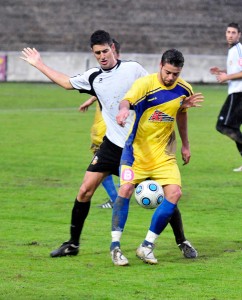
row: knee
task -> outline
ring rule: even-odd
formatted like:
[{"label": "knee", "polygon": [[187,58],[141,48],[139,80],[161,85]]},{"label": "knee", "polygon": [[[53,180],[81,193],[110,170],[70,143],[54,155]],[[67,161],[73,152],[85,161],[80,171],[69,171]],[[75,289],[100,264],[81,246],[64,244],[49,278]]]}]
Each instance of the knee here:
[{"label": "knee", "polygon": [[180,187],[177,187],[177,188],[170,191],[166,194],[165,193],[165,198],[170,202],[176,204],[177,204],[182,195],[182,192]]},{"label": "knee", "polygon": [[88,202],[91,198],[94,192],[93,190],[89,188],[83,183],[80,187],[78,194],[78,197],[76,198],[83,200],[88,200]]},{"label": "knee", "polygon": [[127,184],[122,185],[119,190],[119,196],[126,198],[130,198],[131,197],[134,190],[134,185],[129,183],[125,183]]}]

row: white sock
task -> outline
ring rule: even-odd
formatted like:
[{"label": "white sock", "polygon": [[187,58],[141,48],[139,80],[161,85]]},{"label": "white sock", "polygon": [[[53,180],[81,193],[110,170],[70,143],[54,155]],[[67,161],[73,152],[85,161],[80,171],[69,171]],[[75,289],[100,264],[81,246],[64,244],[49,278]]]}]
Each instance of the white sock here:
[{"label": "white sock", "polygon": [[113,231],[111,232],[112,242],[119,242],[121,238],[122,234],[122,232],[120,231]]},{"label": "white sock", "polygon": [[145,240],[153,244],[154,244],[155,241],[159,235],[158,235],[153,232],[149,230],[146,236]]}]

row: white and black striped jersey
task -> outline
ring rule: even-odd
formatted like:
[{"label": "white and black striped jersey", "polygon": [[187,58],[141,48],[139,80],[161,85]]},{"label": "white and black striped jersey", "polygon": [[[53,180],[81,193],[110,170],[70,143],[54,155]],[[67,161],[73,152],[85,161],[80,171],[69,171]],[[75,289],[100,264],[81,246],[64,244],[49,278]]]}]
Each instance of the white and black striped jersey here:
[{"label": "white and black striped jersey", "polygon": [[92,68],[80,75],[80,74],[70,78],[70,81],[74,89],[78,90],[82,93],[87,93],[97,97],[101,107],[103,118],[106,124],[106,135],[109,140],[116,145],[123,148],[131,125],[133,121],[133,114],[131,113],[124,128],[116,123],[116,115],[118,114],[119,104],[128,90],[130,89],[135,80],[148,74],[148,73],[139,63],[132,61],[120,61],[119,59],[116,66],[109,70],[104,70],[100,68]]}]

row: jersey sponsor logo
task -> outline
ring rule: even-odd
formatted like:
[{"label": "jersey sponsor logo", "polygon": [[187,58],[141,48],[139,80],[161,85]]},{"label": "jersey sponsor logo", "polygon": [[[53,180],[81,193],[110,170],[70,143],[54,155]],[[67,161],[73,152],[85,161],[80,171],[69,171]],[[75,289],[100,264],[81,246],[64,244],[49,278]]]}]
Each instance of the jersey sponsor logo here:
[{"label": "jersey sponsor logo", "polygon": [[98,156],[94,156],[94,157],[91,163],[93,165],[97,164],[98,160]]},{"label": "jersey sponsor logo", "polygon": [[174,120],[174,118],[165,113],[158,110],[157,110],[150,116],[149,121],[154,122],[173,122]]},{"label": "jersey sponsor logo", "polygon": [[123,181],[130,181],[134,179],[134,173],[132,169],[130,168],[126,168],[122,170],[121,177]]}]

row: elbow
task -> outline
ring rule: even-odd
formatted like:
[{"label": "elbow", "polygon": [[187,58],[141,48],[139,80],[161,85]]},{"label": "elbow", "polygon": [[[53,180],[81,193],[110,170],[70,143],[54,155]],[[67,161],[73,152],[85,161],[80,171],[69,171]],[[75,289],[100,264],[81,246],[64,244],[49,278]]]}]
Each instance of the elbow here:
[{"label": "elbow", "polygon": [[62,87],[66,90],[72,90],[73,88],[73,87],[69,81],[65,81],[67,82],[63,82],[63,83],[59,85]]}]

